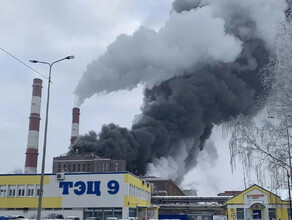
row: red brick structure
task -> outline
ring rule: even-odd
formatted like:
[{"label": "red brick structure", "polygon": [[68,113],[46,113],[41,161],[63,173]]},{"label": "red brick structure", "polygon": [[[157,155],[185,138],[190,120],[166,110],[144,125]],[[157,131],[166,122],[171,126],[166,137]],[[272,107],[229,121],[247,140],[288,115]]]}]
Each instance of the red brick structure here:
[{"label": "red brick structure", "polygon": [[240,191],[225,191],[225,192],[217,194],[217,196],[234,196],[242,192]]},{"label": "red brick structure", "polygon": [[76,140],[79,135],[79,123],[80,109],[76,107],[74,109],[73,107],[72,114],[72,122],[71,137],[70,141],[71,143],[71,147],[75,142]]},{"label": "red brick structure", "polygon": [[27,143],[27,147],[25,163],[25,173],[37,173],[38,148],[39,137],[40,117],[41,102],[42,90],[42,80],[37,78],[36,77],[33,81],[33,86],[31,106],[31,111],[29,119],[30,119],[29,124],[29,130]]},{"label": "red brick structure", "polygon": [[95,155],[73,154],[74,155],[66,156],[54,157],[53,160],[53,173],[66,172],[103,172],[122,171],[126,171],[126,161],[124,160],[113,160],[106,158],[101,158]]},{"label": "red brick structure", "polygon": [[159,177],[149,176],[145,176],[143,177],[139,177],[141,178],[147,182],[148,182],[151,184],[152,194],[154,196],[184,196],[184,194],[182,190],[178,187],[176,183],[174,183],[171,179],[157,178]]}]

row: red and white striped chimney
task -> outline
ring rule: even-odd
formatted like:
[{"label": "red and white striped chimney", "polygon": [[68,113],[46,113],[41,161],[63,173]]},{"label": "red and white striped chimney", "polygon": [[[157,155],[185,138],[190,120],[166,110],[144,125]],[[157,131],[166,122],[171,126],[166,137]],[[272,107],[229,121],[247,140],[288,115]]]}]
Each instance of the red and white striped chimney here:
[{"label": "red and white striped chimney", "polygon": [[41,106],[42,84],[42,80],[37,78],[36,77],[33,81],[33,86],[32,84],[33,89],[32,94],[31,111],[29,119],[30,119],[29,124],[29,130],[27,143],[27,147],[25,165],[25,173],[37,173],[38,148],[39,136],[40,114]]},{"label": "red and white striped chimney", "polygon": [[71,140],[71,147],[75,142],[76,140],[79,135],[79,123],[80,109],[76,107],[74,109],[73,107],[72,114],[72,122],[71,137],[70,142]]}]

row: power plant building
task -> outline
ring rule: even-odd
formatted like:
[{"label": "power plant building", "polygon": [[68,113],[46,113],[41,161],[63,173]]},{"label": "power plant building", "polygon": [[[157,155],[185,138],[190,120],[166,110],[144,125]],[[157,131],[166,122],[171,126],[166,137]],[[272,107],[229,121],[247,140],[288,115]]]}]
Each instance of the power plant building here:
[{"label": "power plant building", "polygon": [[[44,190],[42,206],[42,218],[54,213],[60,214],[64,216],[77,216],[82,220],[88,217],[95,217],[95,219],[105,220],[109,217],[115,217],[119,219],[126,219],[130,217],[136,217],[143,218],[143,213],[147,212],[148,208],[156,213],[152,218],[158,218],[157,208],[150,207],[151,193],[150,185],[128,172],[108,172],[106,173],[71,173],[45,174],[44,179]],[[0,177],[0,212],[2,216],[15,215],[21,215],[27,218],[36,218],[38,203],[38,196],[40,180],[40,174],[2,174]]]},{"label": "power plant building", "polygon": [[151,192],[153,196],[184,196],[184,193],[177,184],[170,179],[163,178],[152,176],[143,176],[145,177],[140,177],[147,182],[149,182],[151,185],[152,192]]},{"label": "power plant building", "polygon": [[54,157],[53,160],[53,173],[66,172],[103,172],[116,171],[114,172],[121,171],[126,171],[126,161],[122,160],[113,160],[105,158],[101,158],[95,155],[73,154],[72,155],[66,156]]},{"label": "power plant building", "polygon": [[[102,158],[97,156],[93,154],[88,154],[75,152],[64,156],[54,157],[53,160],[53,168],[52,166],[53,173],[66,172],[104,172],[115,171],[113,172],[122,171],[126,171],[126,160],[114,160],[106,158]],[[72,147],[77,139],[79,135],[79,127],[80,113],[80,109],[75,106],[72,110],[72,127],[71,132],[70,147]]]}]

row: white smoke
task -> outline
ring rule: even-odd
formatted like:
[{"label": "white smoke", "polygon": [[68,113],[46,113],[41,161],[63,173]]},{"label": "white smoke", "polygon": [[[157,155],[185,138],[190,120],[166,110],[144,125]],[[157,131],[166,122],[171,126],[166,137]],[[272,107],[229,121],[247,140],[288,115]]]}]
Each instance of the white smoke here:
[{"label": "white smoke", "polygon": [[[190,151],[189,147],[193,144],[194,140],[195,139],[187,139],[185,140],[180,142],[179,147],[178,145],[177,150],[174,155],[175,156],[162,157],[158,159],[154,159],[153,163],[151,163],[147,164],[147,171],[146,176],[155,176],[174,180],[179,179],[182,175],[180,174],[185,174],[186,172],[186,166],[185,161],[188,155],[189,150]],[[197,149],[197,150],[198,151],[193,153],[198,154],[199,149]]]},{"label": "white smoke", "polygon": [[272,48],[274,44],[274,42],[277,32],[277,27],[279,23],[285,21],[285,14],[283,13],[287,7],[287,4],[285,0],[241,0],[237,1],[229,0],[215,0],[217,1],[209,0],[203,0],[200,5],[208,4],[212,9],[214,15],[225,19],[226,20],[230,19],[229,14],[237,10],[242,10],[240,9],[245,8],[247,13],[253,18],[257,25],[256,33],[259,38],[264,39],[267,44]]},{"label": "white smoke", "polygon": [[85,98],[89,98],[95,93],[108,93],[116,90],[131,89],[141,83],[147,85],[152,85],[167,79],[171,78],[176,75],[180,75],[192,68],[198,63],[231,62],[241,53],[241,42],[233,36],[225,33],[224,24],[224,20],[220,17],[215,18],[210,7],[206,7],[180,13],[173,12],[162,28],[158,32],[141,26],[132,36],[124,35],[120,35],[113,44],[109,45],[105,54],[88,66],[86,71],[81,79],[75,92],[79,99],[79,104],[82,104]]},{"label": "white smoke", "polygon": [[[180,13],[172,12],[162,28],[157,32],[142,26],[130,36],[128,35],[121,35],[117,37],[116,41],[109,45],[105,54],[88,66],[77,87],[75,93],[78,97],[78,105],[82,104],[86,98],[90,98],[94,94],[107,93],[118,90],[132,89],[140,83],[149,86],[171,78],[176,75],[182,75],[198,63],[231,62],[238,56],[241,51],[241,42],[236,38],[226,33],[225,26],[225,22],[232,18],[228,14],[242,6],[254,19],[257,24],[257,34],[271,46],[275,35],[275,25],[280,21],[284,21],[284,12],[286,5],[285,0],[242,0],[238,1],[230,0],[204,0],[200,3],[197,1],[184,1],[189,5],[204,5],[204,7],[193,9],[189,11],[184,11]],[[245,30],[242,30],[243,35]]]},{"label": "white smoke", "polygon": [[[218,176],[214,175],[214,171],[213,173],[212,170],[216,165],[218,157],[218,154],[214,141],[210,139],[206,141],[203,151],[198,152],[198,165],[191,170],[187,173],[186,174],[184,180],[181,184],[181,187],[185,189],[194,189],[194,188],[198,191],[198,195],[202,195],[202,193],[206,195],[210,195],[215,192],[219,192],[218,181]],[[206,189],[208,189],[210,193],[206,193]]]},{"label": "white smoke", "polygon": [[187,173],[186,172],[185,160],[187,157],[188,152],[187,147],[191,144],[187,143],[181,143],[177,150],[179,150],[174,157],[169,156],[167,157],[162,157],[153,161],[154,162],[147,165],[147,171],[146,176],[155,176],[174,180],[180,178],[182,173],[188,175],[192,174],[192,178],[188,178],[182,182],[182,187],[185,188],[191,187],[200,189],[201,186],[196,182],[203,182],[198,180],[199,178],[202,179],[202,175],[209,182],[208,185],[213,191],[217,192],[216,181],[216,177],[209,174],[204,171],[210,169],[215,166],[216,166],[216,162],[218,158],[218,154],[213,140],[207,140],[203,151],[199,151],[199,149],[194,153],[198,155],[198,163],[199,165],[194,168]]},{"label": "white smoke", "polygon": [[170,179],[176,179],[179,171],[179,166],[175,159],[173,157],[169,156],[170,157],[162,157],[159,159],[155,159],[153,163],[149,163],[147,166],[147,171],[146,176],[153,176],[165,178]]}]

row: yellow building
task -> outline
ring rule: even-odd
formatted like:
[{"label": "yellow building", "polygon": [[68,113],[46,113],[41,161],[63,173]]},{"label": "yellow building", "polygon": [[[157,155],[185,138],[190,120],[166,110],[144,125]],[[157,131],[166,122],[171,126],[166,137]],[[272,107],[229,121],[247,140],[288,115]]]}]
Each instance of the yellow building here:
[{"label": "yellow building", "polygon": [[225,203],[228,220],[250,220],[254,219],[258,220],[262,219],[263,220],[271,220],[275,219],[280,220],[286,220],[291,219],[288,217],[289,213],[289,201],[284,201],[277,195],[257,185],[253,185],[232,198]]},{"label": "yellow building", "polygon": [[[43,206],[42,217],[46,216],[53,213],[59,213],[65,216],[78,216],[81,220],[93,216],[100,220],[104,220],[110,217],[115,217],[121,219],[126,219],[130,217],[143,217],[142,213],[146,210],[149,217],[152,210],[150,206],[151,200],[151,191],[150,184],[127,172],[108,172],[106,173],[69,173],[45,174],[44,179],[44,183]],[[22,215],[28,218],[32,218],[36,216],[38,204],[38,199],[40,176],[39,174],[0,174],[0,215]]]}]

